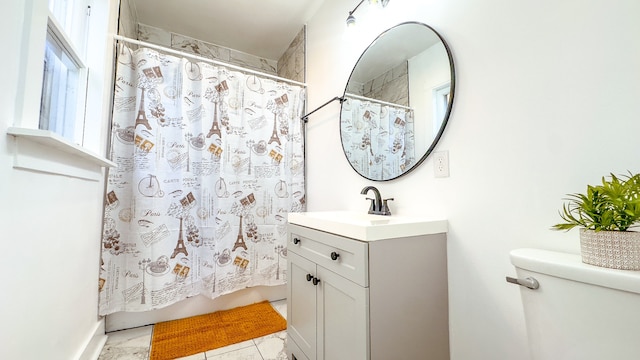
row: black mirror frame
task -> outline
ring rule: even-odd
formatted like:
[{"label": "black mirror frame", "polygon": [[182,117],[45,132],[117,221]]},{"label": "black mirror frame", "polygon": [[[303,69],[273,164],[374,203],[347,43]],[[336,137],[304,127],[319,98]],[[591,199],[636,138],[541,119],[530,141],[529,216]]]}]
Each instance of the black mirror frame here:
[{"label": "black mirror frame", "polygon": [[[456,81],[455,69],[453,55],[449,46],[442,36],[432,27],[423,23],[414,21],[407,21],[394,26],[384,31],[375,38],[367,47],[359,57],[351,72],[346,84],[342,99],[346,99],[347,89],[354,72],[362,58],[373,45],[377,41],[387,33],[392,30],[402,25],[413,24],[424,26],[433,32],[439,39],[442,43],[448,56],[450,70],[451,74],[450,91],[449,101],[447,107],[442,123],[438,132],[434,138],[431,144],[419,160],[408,169],[397,176],[387,179],[373,179],[369,178],[357,171],[351,162],[348,158],[342,142],[342,130],[340,126],[340,135],[343,152],[353,170],[361,176],[368,180],[381,182],[394,180],[411,172],[426,160],[428,156],[432,153],[443,134],[451,114],[455,95]],[[341,105],[340,114],[342,114],[342,109],[345,103],[341,100]]]}]

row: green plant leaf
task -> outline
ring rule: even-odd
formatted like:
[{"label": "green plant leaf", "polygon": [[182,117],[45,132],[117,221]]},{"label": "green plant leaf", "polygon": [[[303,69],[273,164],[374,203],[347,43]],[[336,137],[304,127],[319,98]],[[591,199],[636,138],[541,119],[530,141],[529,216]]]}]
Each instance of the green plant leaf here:
[{"label": "green plant leaf", "polygon": [[608,177],[602,177],[601,185],[587,185],[586,194],[568,194],[559,215],[564,222],[552,226],[552,230],[568,230],[577,227],[598,231],[609,230],[625,231],[640,222],[640,174],[633,174],[615,176],[612,172]]}]

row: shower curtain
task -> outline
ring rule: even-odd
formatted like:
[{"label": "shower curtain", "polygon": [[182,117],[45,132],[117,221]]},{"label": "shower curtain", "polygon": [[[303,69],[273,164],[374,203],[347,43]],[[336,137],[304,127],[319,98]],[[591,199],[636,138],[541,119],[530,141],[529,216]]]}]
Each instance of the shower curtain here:
[{"label": "shower curtain", "polygon": [[404,108],[353,98],[346,94],[341,113],[341,134],[344,151],[352,167],[360,174],[372,180],[388,180],[398,176],[415,163],[415,152],[413,111]]},{"label": "shower curtain", "polygon": [[301,119],[305,94],[305,88],[203,62],[194,62],[145,48],[134,50],[120,44],[116,75],[112,126],[111,157],[118,167],[110,170],[107,182],[100,281],[100,315],[121,311],[143,311],[161,308],[198,294],[212,298],[248,287],[284,284],[286,279],[286,234],[287,212],[305,211],[303,130]]}]

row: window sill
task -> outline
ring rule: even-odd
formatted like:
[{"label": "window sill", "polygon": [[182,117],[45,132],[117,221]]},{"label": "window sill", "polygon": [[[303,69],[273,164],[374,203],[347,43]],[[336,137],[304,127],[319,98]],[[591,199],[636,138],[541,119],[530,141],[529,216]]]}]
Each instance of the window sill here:
[{"label": "window sill", "polygon": [[16,127],[11,127],[6,130],[8,135],[12,135],[16,140],[14,150],[14,168],[21,168],[97,181],[102,178],[102,167],[117,167],[116,163],[72,143],[51,131]]}]

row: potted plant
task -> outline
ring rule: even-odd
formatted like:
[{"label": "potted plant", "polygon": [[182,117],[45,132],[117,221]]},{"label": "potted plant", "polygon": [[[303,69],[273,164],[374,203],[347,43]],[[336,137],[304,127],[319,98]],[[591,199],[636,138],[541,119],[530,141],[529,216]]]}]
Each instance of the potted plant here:
[{"label": "potted plant", "polygon": [[559,214],[564,222],[554,225],[551,229],[567,231],[575,227],[580,227],[580,238],[582,261],[588,264],[610,268],[630,270],[640,270],[640,232],[630,231],[634,226],[640,225],[640,174],[617,175],[611,174],[608,178],[603,176],[601,185],[588,185],[585,194],[569,194],[567,200]]}]

